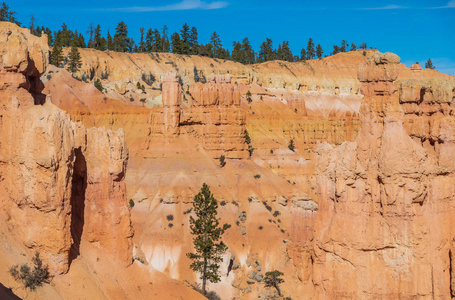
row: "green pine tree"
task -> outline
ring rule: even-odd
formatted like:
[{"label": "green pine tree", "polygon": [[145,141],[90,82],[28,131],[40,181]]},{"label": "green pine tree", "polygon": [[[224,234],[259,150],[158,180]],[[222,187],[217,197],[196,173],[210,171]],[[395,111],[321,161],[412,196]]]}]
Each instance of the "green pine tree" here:
[{"label": "green pine tree", "polygon": [[323,51],[323,50],[320,44],[318,44],[316,48],[316,54],[319,59],[322,57]]},{"label": "green pine tree", "polygon": [[77,72],[82,65],[81,58],[81,56],[77,47],[75,43],[74,42],[68,55],[68,63],[67,70],[73,74]]},{"label": "green pine tree", "polygon": [[185,23],[180,31],[181,39],[181,54],[185,54],[186,55],[190,54],[191,47],[190,42],[190,28],[187,23]]},{"label": "green pine tree", "polygon": [[266,272],[263,282],[264,282],[266,287],[274,287],[277,291],[279,296],[281,296],[281,290],[280,292],[279,284],[283,282],[284,280],[281,278],[280,277],[284,275],[283,273],[277,270],[273,270],[275,271],[267,272]]},{"label": "green pine tree", "polygon": [[191,29],[190,40],[190,48],[191,54],[196,55],[198,54],[199,47],[198,40],[198,33],[196,27],[193,26]]},{"label": "green pine tree", "polygon": [[187,255],[193,262],[190,267],[194,271],[200,274],[202,282],[202,289],[205,296],[206,293],[206,281],[216,283],[220,281],[219,266],[222,261],[221,255],[227,250],[227,246],[221,240],[223,233],[231,226],[227,224],[221,226],[217,214],[218,203],[210,191],[209,186],[204,183],[199,193],[194,198],[193,207],[196,218],[190,217],[190,224],[191,232],[194,237],[193,241],[195,253],[187,253]]},{"label": "green pine tree", "polygon": [[307,52],[307,56],[309,60],[313,59],[315,54],[314,45],[312,38],[309,38],[307,45],[306,52]]},{"label": "green pine tree", "polygon": [[118,24],[116,28],[116,32],[113,39],[114,45],[114,50],[120,52],[127,52],[129,42],[127,26],[123,21],[119,23]]},{"label": "green pine tree", "polygon": [[50,56],[50,63],[55,66],[59,68],[64,59],[63,54],[63,50],[61,46],[59,45],[54,45]]},{"label": "green pine tree", "polygon": [[177,54],[182,54],[182,42],[178,33],[176,32],[171,35],[171,45],[172,53]]},{"label": "green pine tree", "polygon": [[220,37],[221,36],[217,34],[215,30],[211,35],[210,38],[210,43],[212,47],[213,55],[214,57],[218,58],[222,58],[222,45]]},{"label": "green pine tree", "polygon": [[431,59],[428,59],[425,64],[425,68],[428,69],[435,69],[435,66],[433,64]]},{"label": "green pine tree", "polygon": [[140,40],[138,50],[137,52],[141,53],[145,53],[147,49],[146,44],[144,40],[144,27],[140,27]]}]

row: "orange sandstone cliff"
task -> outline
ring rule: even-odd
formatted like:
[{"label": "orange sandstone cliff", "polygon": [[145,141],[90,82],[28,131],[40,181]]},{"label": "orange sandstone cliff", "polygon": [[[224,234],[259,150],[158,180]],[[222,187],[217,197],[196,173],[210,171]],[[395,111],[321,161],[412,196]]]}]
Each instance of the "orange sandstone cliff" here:
[{"label": "orange sandstone cliff", "polygon": [[[283,295],[295,299],[367,299],[430,298],[445,299],[455,296],[453,211],[454,207],[455,99],[455,78],[432,70],[422,70],[417,64],[407,69],[396,55],[369,50],[344,53],[322,59],[293,63],[278,61],[249,65],[202,57],[158,53],[134,54],[80,49],[83,65],[75,75],[47,64],[47,41],[8,23],[0,23],[2,43],[0,133],[0,185],[5,192],[0,197],[0,237],[4,246],[0,249],[0,282],[17,295],[40,299],[72,299],[86,297],[97,299],[195,299],[203,297],[188,286],[200,284],[198,276],[191,271],[186,253],[192,250],[192,237],[189,230],[192,200],[203,183],[207,183],[220,204],[219,213],[222,220],[232,226],[222,238],[229,248],[220,267],[221,283],[209,285],[209,289],[222,299],[269,299],[277,296],[276,290],[263,286],[265,272],[276,270],[284,272]],[[53,273],[53,281],[34,293],[22,289],[7,272],[11,264],[24,262],[38,250]],[[101,79],[103,91],[96,89],[92,83]],[[221,168],[219,158],[224,155],[227,164]],[[251,139],[250,145],[245,140],[246,131]],[[292,140],[295,146],[294,152],[288,146]],[[129,209],[130,198],[135,205]]]}]

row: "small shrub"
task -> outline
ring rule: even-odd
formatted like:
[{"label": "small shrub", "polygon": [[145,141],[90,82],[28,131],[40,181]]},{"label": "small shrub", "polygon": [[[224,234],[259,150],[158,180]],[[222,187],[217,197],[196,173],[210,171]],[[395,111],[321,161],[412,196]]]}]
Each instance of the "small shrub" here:
[{"label": "small shrub", "polygon": [[271,212],[272,208],[268,205],[266,205],[265,208],[269,211]]},{"label": "small shrub", "polygon": [[248,150],[250,158],[251,157],[254,151],[254,148],[250,145],[248,145]]},{"label": "small shrub", "polygon": [[257,174],[253,176],[255,177],[253,178],[257,179],[261,178],[261,175],[259,174]]},{"label": "small shrub", "polygon": [[168,226],[170,228],[174,227],[173,226],[173,223],[169,223]]},{"label": "small shrub", "polygon": [[258,229],[261,230],[263,229],[263,226],[259,226]]},{"label": "small shrub", "polygon": [[108,75],[109,75],[107,71],[105,72],[101,72],[101,76],[100,74],[101,79],[106,80],[104,79],[108,79]]},{"label": "small shrub", "polygon": [[294,152],[295,148],[294,142],[293,139],[291,139],[289,144],[288,147],[290,150]]},{"label": "small shrub", "polygon": [[296,107],[294,110],[295,114],[296,113],[298,112]]},{"label": "small shrub", "polygon": [[94,86],[101,92],[105,91],[104,90],[104,89],[101,83],[100,79],[98,79],[94,82]]},{"label": "small shrub", "polygon": [[251,97],[252,95],[250,91],[248,90],[246,94],[246,96],[248,103],[251,103],[252,101]]},{"label": "small shrub", "polygon": [[280,213],[279,211],[275,211],[273,214],[274,217],[276,217],[281,214]]},{"label": "small shrub", "polygon": [[270,149],[270,154],[274,154],[274,150],[272,149]]},{"label": "small shrub", "polygon": [[50,74],[46,76],[47,80],[51,80],[52,76]]},{"label": "small shrub", "polygon": [[130,102],[134,102],[134,98],[132,97],[130,97]]},{"label": "small shrub", "polygon": [[142,103],[143,107],[146,101],[146,99],[145,98],[141,98],[140,101]]},{"label": "small shrub", "polygon": [[236,201],[232,201],[232,204],[236,206],[239,206],[237,202]]},{"label": "small shrub", "polygon": [[226,164],[225,160],[225,156],[223,155],[222,154],[219,160],[220,162],[220,166],[221,168],[225,166]]},{"label": "small shrub", "polygon": [[240,226],[240,221],[238,219],[236,222],[237,227],[238,226]]},{"label": "small shrub", "polygon": [[226,200],[225,202],[224,200],[220,202],[220,204],[221,206],[225,206],[226,204]]},{"label": "small shrub", "polygon": [[252,198],[250,196],[248,199],[248,202],[252,202]]},{"label": "small shrub", "polygon": [[166,218],[169,222],[170,221],[174,220],[174,216],[171,214],[170,214],[166,216]]},{"label": "small shrub", "polygon": [[363,51],[363,56],[366,56],[366,51]]},{"label": "small shrub", "polygon": [[192,208],[189,209],[183,212],[183,214],[188,214],[192,212]]},{"label": "small shrub", "polygon": [[272,219],[268,219],[269,222],[272,223]]},{"label": "small shrub", "polygon": [[245,134],[244,135],[245,139],[245,143],[247,144],[251,144],[251,139],[247,130],[245,130]]},{"label": "small shrub", "polygon": [[39,256],[37,251],[32,259],[34,266],[32,271],[28,264],[24,264],[19,267],[19,265],[15,265],[10,269],[10,273],[16,281],[21,281],[25,287],[31,289],[29,290],[34,290],[45,282],[48,282],[49,277],[49,273],[48,266],[43,264]]},{"label": "small shrub", "polygon": [[135,203],[133,199],[130,199],[129,202],[129,207],[132,208],[135,206]]}]

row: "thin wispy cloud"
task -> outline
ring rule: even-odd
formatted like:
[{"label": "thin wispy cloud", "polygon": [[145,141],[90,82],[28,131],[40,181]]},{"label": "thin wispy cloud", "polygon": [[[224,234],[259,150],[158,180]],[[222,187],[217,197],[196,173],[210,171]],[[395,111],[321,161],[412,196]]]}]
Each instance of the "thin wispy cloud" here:
[{"label": "thin wispy cloud", "polygon": [[387,6],[380,7],[366,8],[359,8],[359,10],[390,10],[403,9],[407,9],[408,7],[401,6],[397,5],[389,5]]},{"label": "thin wispy cloud", "polygon": [[358,8],[358,10],[390,10],[409,9],[438,9],[455,8],[455,0],[450,0],[446,5],[437,7],[409,7],[405,6],[395,5],[394,4],[380,7],[362,8]]},{"label": "thin wispy cloud", "polygon": [[112,8],[98,9],[104,11],[110,11],[133,12],[142,12],[165,11],[170,11],[193,10],[210,10],[219,9],[227,7],[229,3],[225,1],[217,1],[207,2],[199,0],[183,0],[183,1],[173,4],[161,6],[137,6],[117,8]]},{"label": "thin wispy cloud", "polygon": [[438,9],[451,8],[455,8],[455,0],[451,0],[453,1],[450,1],[446,4],[448,5],[437,7],[431,7],[431,9]]}]

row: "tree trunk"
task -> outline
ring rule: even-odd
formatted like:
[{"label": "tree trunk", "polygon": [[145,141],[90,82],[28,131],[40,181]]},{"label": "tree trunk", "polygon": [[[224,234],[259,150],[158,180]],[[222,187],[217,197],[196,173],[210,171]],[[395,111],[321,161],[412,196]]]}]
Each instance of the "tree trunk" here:
[{"label": "tree trunk", "polygon": [[207,265],[207,261],[204,257],[204,261],[203,276],[203,282],[202,286],[203,294],[206,295],[206,277]]},{"label": "tree trunk", "polygon": [[275,283],[275,287],[278,292],[278,295],[281,296],[281,292],[277,283],[276,285]]}]

